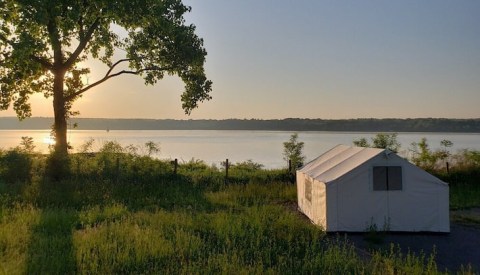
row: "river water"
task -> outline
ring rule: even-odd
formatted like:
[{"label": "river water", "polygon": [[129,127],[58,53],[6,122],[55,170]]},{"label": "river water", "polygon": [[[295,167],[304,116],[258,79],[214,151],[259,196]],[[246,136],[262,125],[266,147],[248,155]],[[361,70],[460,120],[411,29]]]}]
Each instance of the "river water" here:
[{"label": "river water", "polygon": [[[199,158],[209,164],[215,164],[219,166],[220,162],[228,158],[231,163],[249,160],[262,164],[267,168],[279,168],[287,166],[282,156],[283,142],[287,141],[293,132],[283,131],[263,131],[187,130],[147,130],[143,131],[131,130],[113,130],[109,131],[93,130],[68,130],[68,140],[75,150],[82,144],[90,139],[94,139],[93,149],[98,150],[106,141],[115,141],[124,146],[132,144],[141,148],[149,140],[160,144],[161,152],[155,156],[162,159],[177,159],[181,162]],[[311,160],[336,145],[341,144],[351,145],[353,140],[364,137],[370,140],[376,133],[342,132],[329,132],[316,131],[312,132],[298,132],[300,141],[305,143],[303,151],[307,161]],[[469,149],[480,150],[480,134],[448,133],[398,133],[398,140],[401,144],[400,154],[407,157],[411,142],[419,142],[422,137],[426,137],[431,149],[440,149],[440,141],[446,139],[454,142],[450,152],[455,152],[461,149]],[[28,136],[33,138],[37,151],[46,153],[51,142],[50,135],[50,130],[0,130],[0,148],[6,149],[19,145],[22,136]]]}]

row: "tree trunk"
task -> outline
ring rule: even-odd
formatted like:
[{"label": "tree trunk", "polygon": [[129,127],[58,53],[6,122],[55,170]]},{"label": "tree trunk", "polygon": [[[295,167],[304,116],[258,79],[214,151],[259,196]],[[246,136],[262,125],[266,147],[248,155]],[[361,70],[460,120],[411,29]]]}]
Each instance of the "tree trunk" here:
[{"label": "tree trunk", "polygon": [[53,97],[54,119],[55,145],[55,153],[61,155],[67,155],[68,144],[67,143],[67,124],[66,117],[67,117],[65,105],[64,92],[63,86],[64,84],[64,72],[58,72],[54,78]]},{"label": "tree trunk", "polygon": [[54,74],[53,97],[54,119],[54,126],[55,142],[54,151],[49,160],[48,167],[48,173],[51,178],[58,181],[66,177],[69,173],[70,168],[68,155],[67,132],[67,110],[65,106],[64,89],[63,87],[65,71],[58,71]]}]

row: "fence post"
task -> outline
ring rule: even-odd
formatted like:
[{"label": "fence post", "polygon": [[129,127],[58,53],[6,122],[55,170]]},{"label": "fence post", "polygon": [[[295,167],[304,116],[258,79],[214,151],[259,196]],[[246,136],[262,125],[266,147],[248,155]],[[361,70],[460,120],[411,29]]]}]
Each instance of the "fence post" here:
[{"label": "fence post", "polygon": [[118,156],[116,159],[116,174],[115,176],[117,181],[119,180],[120,174],[120,159]]},{"label": "fence post", "polygon": [[81,175],[80,174],[81,168],[80,167],[81,165],[80,158],[77,158],[77,176]]},{"label": "fence post", "polygon": [[446,162],[446,166],[447,174],[449,174],[449,162]]},{"label": "fence post", "polygon": [[107,158],[104,158],[103,160],[104,164],[103,162],[104,165],[103,170],[103,175],[104,177],[108,177],[110,172],[109,173],[110,166],[109,162]]},{"label": "fence post", "polygon": [[228,179],[228,175],[229,165],[229,161],[230,160],[226,159],[225,166],[225,173],[226,171],[225,179],[225,183]]},{"label": "fence post", "polygon": [[176,175],[177,174],[178,160],[179,159],[175,158],[174,163],[174,175]]}]

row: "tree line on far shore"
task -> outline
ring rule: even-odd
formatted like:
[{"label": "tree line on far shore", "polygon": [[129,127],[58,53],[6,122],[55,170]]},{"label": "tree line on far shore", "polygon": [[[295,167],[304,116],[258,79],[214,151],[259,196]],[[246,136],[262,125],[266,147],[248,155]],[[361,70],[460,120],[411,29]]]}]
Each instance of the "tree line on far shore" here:
[{"label": "tree line on far shore", "polygon": [[[449,132],[480,133],[480,118],[474,119],[419,118],[405,119],[375,119],[371,118],[330,120],[320,119],[309,119],[293,118],[269,120],[254,119],[194,120],[152,119],[115,119],[93,118],[70,118],[69,123],[69,129],[94,130],[267,130],[290,131],[347,131],[370,132]],[[13,117],[0,118],[0,129],[50,129],[53,122],[53,118],[38,117],[30,118],[20,121]]]}]

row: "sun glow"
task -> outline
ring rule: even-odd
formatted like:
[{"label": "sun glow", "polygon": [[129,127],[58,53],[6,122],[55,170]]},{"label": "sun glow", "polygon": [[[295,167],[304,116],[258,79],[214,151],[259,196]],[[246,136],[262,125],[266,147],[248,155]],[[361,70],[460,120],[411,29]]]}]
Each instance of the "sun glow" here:
[{"label": "sun glow", "polygon": [[54,138],[50,136],[45,137],[43,139],[43,143],[46,144],[51,145],[55,145],[55,143],[56,143]]}]

